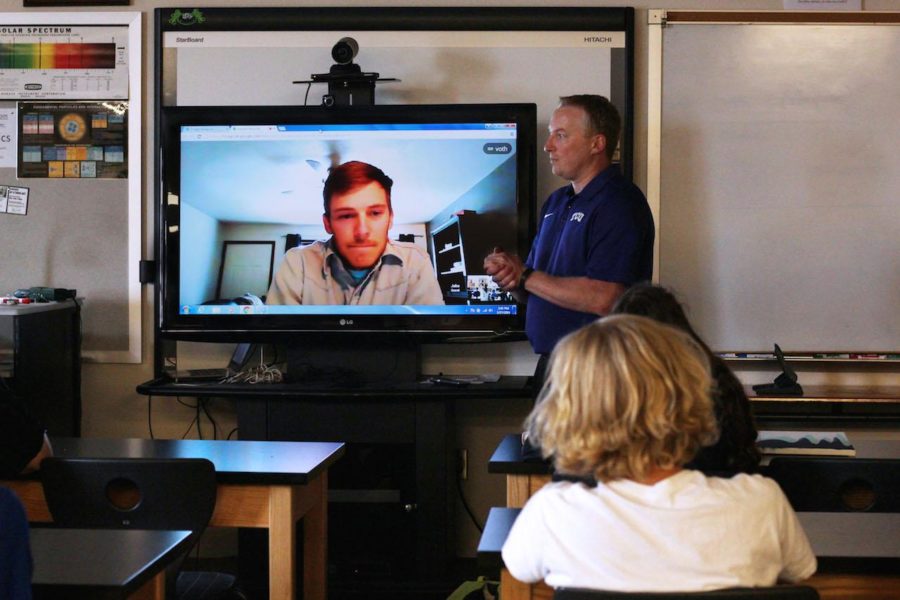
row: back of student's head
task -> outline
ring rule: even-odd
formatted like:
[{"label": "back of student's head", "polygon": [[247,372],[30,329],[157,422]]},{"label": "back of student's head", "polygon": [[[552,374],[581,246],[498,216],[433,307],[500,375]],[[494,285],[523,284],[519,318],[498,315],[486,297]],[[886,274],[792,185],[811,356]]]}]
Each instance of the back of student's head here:
[{"label": "back of student's head", "polygon": [[561,473],[605,481],[623,478],[642,480],[654,467],[667,468],[680,467],[692,459],[700,447],[715,440],[717,429],[710,393],[711,380],[706,352],[688,333],[644,317],[616,314],[594,322],[564,337],[552,352],[547,380],[537,404],[526,422],[529,436],[545,455],[553,457],[556,469]]},{"label": "back of student's head", "polygon": [[638,283],[628,288],[618,299],[609,314],[627,314],[644,316],[659,322],[671,325],[688,333],[706,350],[709,349],[692,327],[686,315],[683,307],[673,292],[664,287],[648,283]]}]

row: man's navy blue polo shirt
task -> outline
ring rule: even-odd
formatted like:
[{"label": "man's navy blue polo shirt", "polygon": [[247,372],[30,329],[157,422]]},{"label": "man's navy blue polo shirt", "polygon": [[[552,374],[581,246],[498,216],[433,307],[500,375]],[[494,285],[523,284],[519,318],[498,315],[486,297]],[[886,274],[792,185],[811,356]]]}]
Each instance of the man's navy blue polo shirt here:
[{"label": "man's navy blue polo shirt", "polygon": [[[538,271],[561,277],[584,277],[629,285],[652,278],[654,227],[651,211],[645,197],[639,188],[622,176],[617,166],[613,165],[601,172],[577,195],[570,184],[552,193],[543,207],[537,235],[525,264]],[[598,315],[567,310],[532,294],[528,298],[526,318],[526,332],[535,352],[541,354],[549,353],[561,337],[596,319]]]}]

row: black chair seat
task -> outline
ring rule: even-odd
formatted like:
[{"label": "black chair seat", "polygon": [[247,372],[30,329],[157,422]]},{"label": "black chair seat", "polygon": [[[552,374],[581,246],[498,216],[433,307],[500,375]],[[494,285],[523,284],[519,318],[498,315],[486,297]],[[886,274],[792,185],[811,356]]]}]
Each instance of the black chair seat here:
[{"label": "black chair seat", "polygon": [[218,572],[200,571],[183,571],[177,576],[175,594],[178,600],[246,600],[246,597],[237,586],[236,578],[232,575]]}]

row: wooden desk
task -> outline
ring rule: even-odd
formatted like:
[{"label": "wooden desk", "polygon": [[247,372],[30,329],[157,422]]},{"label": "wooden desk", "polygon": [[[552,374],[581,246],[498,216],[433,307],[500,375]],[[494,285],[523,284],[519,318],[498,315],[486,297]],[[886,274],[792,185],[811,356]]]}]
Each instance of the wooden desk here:
[{"label": "wooden desk", "polygon": [[501,551],[512,526],[522,508],[492,507],[489,512],[477,550],[477,558],[479,569],[495,574],[499,569],[503,600],[552,600],[554,590],[542,582],[530,585],[513,578],[502,562]]},{"label": "wooden desk", "polygon": [[[521,434],[508,434],[502,439],[489,460],[487,472],[507,475],[507,507],[522,507],[529,497],[551,480],[551,467],[548,462],[522,459]],[[857,453],[856,458],[900,458],[900,439],[873,439],[849,434],[849,438]],[[764,462],[768,457],[764,457]]]},{"label": "wooden desk", "polygon": [[29,534],[34,566],[32,585],[36,600],[43,598],[88,597],[98,600],[117,599],[145,599],[162,600],[165,595],[165,568],[177,557],[188,550],[190,531],[157,531],[135,530],[33,528]]},{"label": "wooden desk", "polygon": [[[297,590],[294,565],[296,561],[296,522],[303,518],[303,589],[305,599],[326,600],[327,469],[344,453],[344,444],[332,442],[277,442],[117,439],[54,438],[52,442],[55,456],[89,458],[207,458],[215,464],[218,489],[216,506],[210,526],[264,528],[268,529],[270,599],[294,600]],[[23,479],[3,482],[20,496],[31,522],[50,522],[50,517],[39,479]]]},{"label": "wooden desk", "polygon": [[[818,557],[900,557],[900,515],[888,514],[834,513],[797,513],[807,533],[814,551]],[[541,461],[525,461],[522,457],[521,437],[518,433],[505,436],[489,460],[488,471],[507,475],[507,507],[511,510],[521,509],[527,499],[551,479],[550,465]],[[862,600],[891,599],[900,600],[900,578],[865,574],[819,573],[810,578],[809,584],[817,588],[823,600]],[[870,439],[851,435],[849,439],[856,449],[858,458],[900,458],[900,440]],[[512,580],[504,588],[504,600],[515,600],[552,598],[552,591],[542,584],[529,586],[511,578],[507,572],[506,577]],[[502,514],[500,509],[492,508],[488,520],[497,510],[497,524],[507,523],[510,527],[517,513]],[[482,555],[479,544],[479,561],[483,561],[489,554]],[[501,569],[501,580],[505,571]]]},{"label": "wooden desk", "polygon": [[522,456],[521,434],[507,434],[501,441],[489,460],[488,467],[488,473],[506,474],[506,506],[522,508],[529,497],[551,480],[551,466],[548,462],[533,460],[524,460]]}]

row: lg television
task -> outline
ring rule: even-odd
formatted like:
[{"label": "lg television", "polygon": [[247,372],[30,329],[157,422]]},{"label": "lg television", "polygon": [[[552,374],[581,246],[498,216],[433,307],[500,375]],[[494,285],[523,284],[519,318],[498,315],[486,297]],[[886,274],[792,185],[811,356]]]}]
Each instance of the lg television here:
[{"label": "lg television", "polygon": [[[409,334],[426,339],[500,339],[520,336],[524,322],[523,307],[493,283],[483,270],[482,258],[497,246],[526,255],[532,237],[535,200],[536,113],[534,104],[471,104],[467,105],[395,105],[344,107],[270,106],[168,107],[161,110],[159,133],[157,318],[159,333],[168,339],[204,341],[290,341],[297,344],[350,333]],[[332,169],[352,160],[374,165],[392,179],[390,242],[413,247],[426,260],[440,289],[439,298],[425,303],[394,299],[387,303],[335,300],[270,301],[270,289],[288,254],[311,246],[336,249],[324,218],[323,184]]]}]

